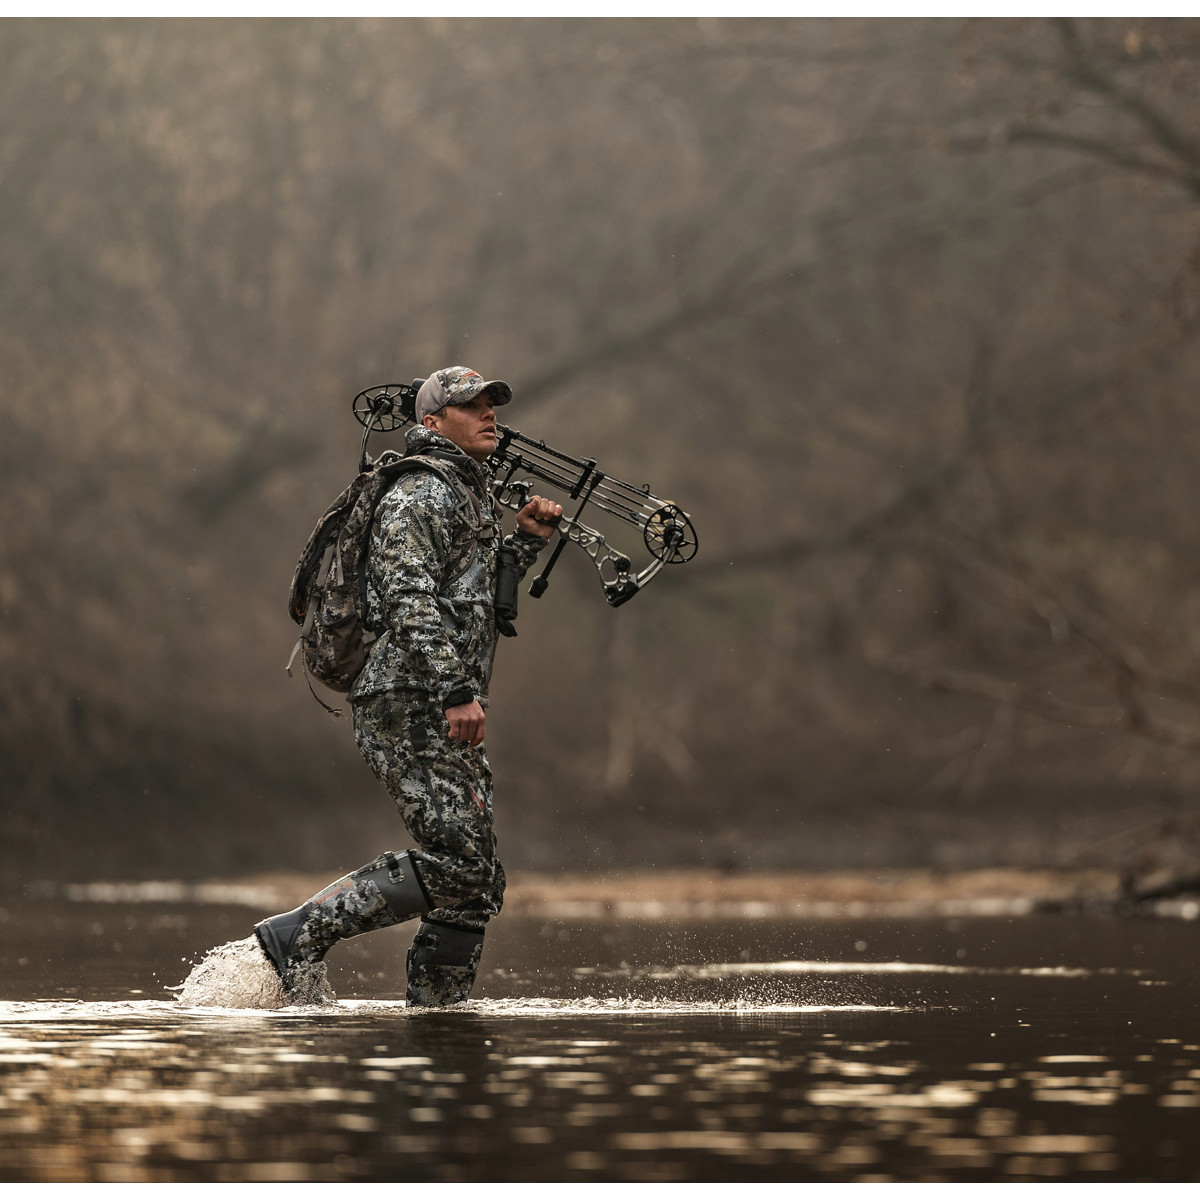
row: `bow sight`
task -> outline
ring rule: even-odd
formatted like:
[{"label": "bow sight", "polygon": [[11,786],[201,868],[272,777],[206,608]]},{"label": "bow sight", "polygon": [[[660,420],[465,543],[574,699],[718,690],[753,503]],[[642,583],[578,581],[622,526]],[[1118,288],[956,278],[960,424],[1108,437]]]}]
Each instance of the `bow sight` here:
[{"label": "bow sight", "polygon": [[[566,501],[579,501],[577,510],[556,520],[560,539],[540,575],[531,583],[530,594],[537,598],[546,591],[548,577],[567,541],[575,543],[589,556],[599,575],[606,599],[614,608],[626,602],[667,563],[683,563],[693,558],[699,545],[690,517],[677,506],[653,496],[648,486],[639,488],[597,470],[595,459],[579,460],[499,423],[499,441],[488,462],[495,476],[493,496],[497,503],[517,512],[527,503],[535,479],[563,493]],[[415,398],[423,380],[417,378],[409,385],[381,385],[361,391],[353,400],[353,412],[365,430],[362,443],[360,471],[370,466],[366,445],[372,432],[393,432],[415,421]],[[589,505],[639,530],[652,561],[639,572],[634,572],[630,558],[609,546],[602,534],[579,521],[581,512]]]}]

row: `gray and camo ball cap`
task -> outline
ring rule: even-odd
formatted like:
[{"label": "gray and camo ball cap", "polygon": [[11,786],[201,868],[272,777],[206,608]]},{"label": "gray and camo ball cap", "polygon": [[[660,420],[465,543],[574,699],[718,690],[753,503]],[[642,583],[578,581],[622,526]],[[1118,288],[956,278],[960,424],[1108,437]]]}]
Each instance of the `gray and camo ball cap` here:
[{"label": "gray and camo ball cap", "polygon": [[493,406],[500,406],[508,403],[512,398],[511,387],[504,381],[485,381],[475,370],[462,366],[453,366],[436,371],[427,378],[418,391],[415,403],[416,420],[421,423],[426,415],[436,412],[448,405],[458,405],[470,402],[473,398],[485,390],[490,391]]}]

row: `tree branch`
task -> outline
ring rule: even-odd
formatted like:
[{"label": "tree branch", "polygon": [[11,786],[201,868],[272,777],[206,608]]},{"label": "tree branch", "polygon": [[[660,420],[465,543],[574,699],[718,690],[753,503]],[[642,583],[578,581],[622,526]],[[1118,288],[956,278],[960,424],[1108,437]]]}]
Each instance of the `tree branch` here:
[{"label": "tree branch", "polygon": [[1122,86],[1117,80],[1099,70],[1095,63],[1087,58],[1083,43],[1073,22],[1066,17],[1052,19],[1071,61],[1071,73],[1078,82],[1087,89],[1115,100],[1141,123],[1163,150],[1200,167],[1200,148],[1175,125],[1167,116],[1148,103],[1144,98]]}]

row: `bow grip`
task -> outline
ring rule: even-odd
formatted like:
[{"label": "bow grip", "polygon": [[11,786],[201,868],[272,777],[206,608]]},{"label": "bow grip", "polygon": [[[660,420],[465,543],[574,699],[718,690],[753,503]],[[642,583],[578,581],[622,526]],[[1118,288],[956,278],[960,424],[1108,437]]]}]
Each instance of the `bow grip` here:
[{"label": "bow grip", "polygon": [[[517,512],[528,504],[533,486],[533,482],[526,480],[520,480],[507,484],[509,491],[515,495],[517,502]],[[555,516],[544,520],[539,519],[539,523],[548,525],[557,528],[562,516]]]}]

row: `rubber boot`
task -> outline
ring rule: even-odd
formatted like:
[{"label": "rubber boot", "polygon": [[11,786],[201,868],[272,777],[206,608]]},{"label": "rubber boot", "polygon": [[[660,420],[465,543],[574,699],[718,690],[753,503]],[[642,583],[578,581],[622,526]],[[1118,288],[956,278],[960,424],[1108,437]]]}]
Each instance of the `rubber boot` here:
[{"label": "rubber boot", "polygon": [[267,919],[255,926],[255,933],[266,956],[275,967],[290,998],[302,1002],[320,1000],[324,968],[316,969],[330,949],[340,940],[390,926],[428,912],[431,907],[407,852],[397,855],[387,854],[333,883],[296,909]]},{"label": "rubber boot", "polygon": [[407,1004],[411,1007],[447,1007],[467,1000],[479,966],[484,934],[434,922],[424,921],[420,926],[407,956]]}]

